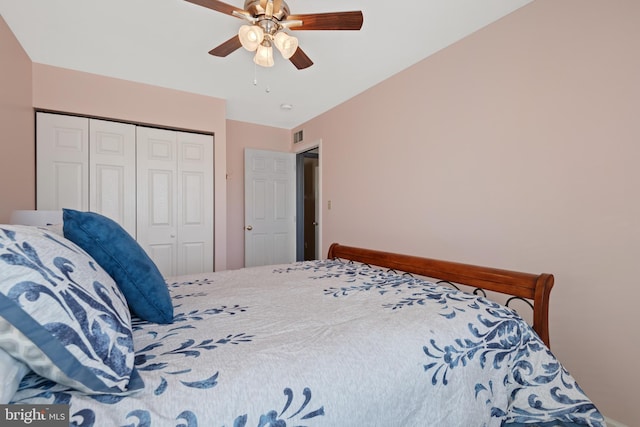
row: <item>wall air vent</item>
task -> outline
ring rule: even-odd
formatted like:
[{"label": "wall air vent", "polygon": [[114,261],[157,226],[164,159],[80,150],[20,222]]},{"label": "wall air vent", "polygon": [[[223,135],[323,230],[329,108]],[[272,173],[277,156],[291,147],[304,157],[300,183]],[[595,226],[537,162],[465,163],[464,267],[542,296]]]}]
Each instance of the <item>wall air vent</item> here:
[{"label": "wall air vent", "polygon": [[302,142],[303,138],[303,130],[298,130],[300,131],[295,132],[293,136],[293,141],[295,143],[293,144]]}]

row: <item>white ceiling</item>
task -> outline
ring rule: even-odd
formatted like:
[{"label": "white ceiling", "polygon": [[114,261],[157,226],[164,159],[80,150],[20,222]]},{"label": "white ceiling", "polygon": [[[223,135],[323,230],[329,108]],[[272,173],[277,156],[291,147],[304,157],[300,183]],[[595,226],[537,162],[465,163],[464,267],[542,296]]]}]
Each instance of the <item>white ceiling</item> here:
[{"label": "white ceiling", "polygon": [[[534,0],[404,0],[400,2],[377,0],[287,0],[292,14],[363,10],[364,23],[361,31],[291,31],[299,40],[301,47],[314,63],[312,67],[301,71],[277,54],[274,68],[255,67],[250,52],[240,49],[225,58],[210,56],[208,51],[233,36],[245,21],[181,0],[0,0],[0,12],[33,62],[82,71],[226,99],[228,119],[290,129],[324,112],[528,3]],[[243,0],[227,0],[232,6],[243,8]],[[283,103],[291,104],[294,108],[288,111],[280,108]]]}]

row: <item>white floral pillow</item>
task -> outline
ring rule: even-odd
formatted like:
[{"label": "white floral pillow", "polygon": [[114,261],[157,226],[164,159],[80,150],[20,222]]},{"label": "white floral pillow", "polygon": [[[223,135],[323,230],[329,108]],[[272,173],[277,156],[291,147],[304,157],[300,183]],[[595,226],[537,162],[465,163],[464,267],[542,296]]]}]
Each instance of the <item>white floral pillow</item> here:
[{"label": "white floral pillow", "polygon": [[44,377],[84,392],[94,394],[127,394],[144,386],[134,366],[134,350],[130,314],[124,297],[111,277],[85,252],[70,241],[44,228],[14,225],[0,225],[0,348]]}]

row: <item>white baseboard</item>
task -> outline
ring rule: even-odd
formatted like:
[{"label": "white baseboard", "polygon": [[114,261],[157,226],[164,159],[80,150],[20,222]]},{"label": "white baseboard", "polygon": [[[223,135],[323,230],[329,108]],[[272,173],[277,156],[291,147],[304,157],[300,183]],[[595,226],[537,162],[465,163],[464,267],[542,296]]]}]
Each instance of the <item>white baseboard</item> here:
[{"label": "white baseboard", "polygon": [[619,422],[607,417],[605,417],[605,421],[607,425],[607,427],[628,427],[628,426],[620,422]]}]

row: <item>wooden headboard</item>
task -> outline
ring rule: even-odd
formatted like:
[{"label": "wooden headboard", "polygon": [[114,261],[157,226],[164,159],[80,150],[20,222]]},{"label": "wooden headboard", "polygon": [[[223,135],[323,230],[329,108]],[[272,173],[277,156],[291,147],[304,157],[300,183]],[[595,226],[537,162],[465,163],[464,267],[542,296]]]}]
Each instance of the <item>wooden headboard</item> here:
[{"label": "wooden headboard", "polygon": [[355,261],[399,271],[406,272],[450,282],[474,287],[526,299],[532,301],[533,309],[533,328],[547,346],[550,346],[548,315],[550,292],[554,283],[553,275],[544,273],[539,275],[433,259],[340,245],[334,242],[330,247],[328,253],[328,259],[336,258]]}]

